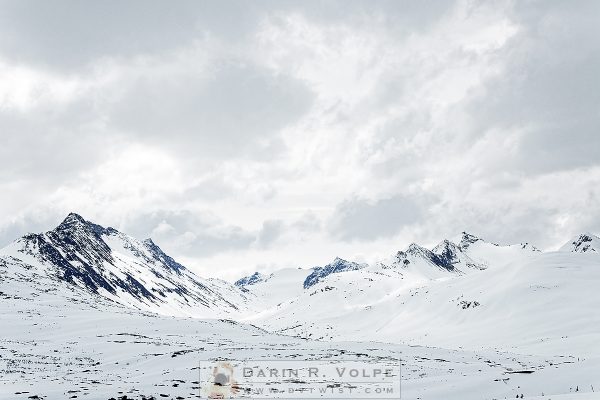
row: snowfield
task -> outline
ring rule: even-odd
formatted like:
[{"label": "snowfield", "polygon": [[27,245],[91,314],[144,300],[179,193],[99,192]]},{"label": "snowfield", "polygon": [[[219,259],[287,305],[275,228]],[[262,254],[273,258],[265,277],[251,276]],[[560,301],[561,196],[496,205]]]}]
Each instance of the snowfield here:
[{"label": "snowfield", "polygon": [[[415,245],[373,265],[359,265],[341,259],[321,268],[284,270],[232,283],[198,277],[168,256],[150,240],[140,241],[110,228],[104,228],[72,214],[52,232],[24,236],[0,252],[0,399],[111,399],[174,399],[205,398],[201,366],[220,360],[308,361],[321,364],[356,361],[394,365],[401,359],[401,398],[406,399],[486,399],[523,398],[571,400],[600,398],[600,255],[597,237],[587,233],[573,239],[559,251],[543,253],[528,244],[500,246],[465,233],[453,241],[444,241],[431,250]],[[275,379],[271,385],[289,385],[301,399],[308,388],[324,384],[317,379],[292,382]],[[343,394],[342,398],[380,397]],[[254,397],[243,389],[236,397]]]}]

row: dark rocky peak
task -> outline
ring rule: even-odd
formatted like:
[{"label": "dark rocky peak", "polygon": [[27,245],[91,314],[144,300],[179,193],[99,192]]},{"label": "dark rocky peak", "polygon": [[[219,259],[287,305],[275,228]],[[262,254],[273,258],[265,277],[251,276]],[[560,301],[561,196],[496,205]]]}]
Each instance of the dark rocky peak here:
[{"label": "dark rocky peak", "polygon": [[436,267],[451,271],[455,270],[453,265],[455,258],[452,253],[449,258],[441,254],[437,254],[432,251],[414,243],[408,247],[406,251],[399,251],[396,255],[396,264],[397,264],[404,268],[408,268],[410,264],[418,259],[422,259]]},{"label": "dark rocky peak", "polygon": [[114,262],[110,247],[102,240],[102,234],[108,231],[101,226],[87,221],[76,213],[71,213],[54,229],[42,234],[29,234],[19,240],[21,247],[19,251],[32,255],[41,261],[55,266],[57,275],[62,279],[71,283],[78,281],[94,292],[101,287],[114,294],[116,289],[103,277],[104,264]]},{"label": "dark rocky peak", "polygon": [[589,253],[600,252],[600,238],[588,232],[579,235],[574,238],[568,243],[563,246],[560,250],[563,251],[568,251],[582,253]]},{"label": "dark rocky peak", "polygon": [[332,263],[328,264],[328,266],[333,266],[334,268],[338,268],[346,266],[354,263],[352,263],[346,260],[339,257],[336,257],[333,261]]},{"label": "dark rocky peak", "polygon": [[484,240],[474,235],[470,234],[466,232],[462,232],[462,235],[461,240],[458,245],[458,246],[461,250],[465,250],[466,249],[471,245],[479,241],[483,241]]},{"label": "dark rocky peak", "polygon": [[409,258],[416,258],[420,257],[430,259],[433,253],[429,250],[417,244],[413,243],[412,242],[406,250],[402,251],[398,251],[395,256],[397,261],[405,265],[410,264],[406,260],[410,261]]},{"label": "dark rocky peak", "polygon": [[49,232],[62,237],[80,235],[92,235],[98,239],[103,235],[114,235],[120,233],[115,229],[110,227],[106,228],[102,226],[86,220],[81,215],[74,213],[69,213],[65,219],[53,230]]},{"label": "dark rocky peak", "polygon": [[253,274],[242,278],[238,280],[234,283],[236,286],[241,287],[251,285],[253,285],[257,283],[265,281],[267,278],[266,276],[258,272],[254,272]]},{"label": "dark rocky peak", "polygon": [[360,264],[355,262],[351,262],[343,259],[339,257],[336,257],[333,262],[323,267],[316,267],[310,275],[308,275],[304,282],[304,289],[308,288],[316,284],[321,280],[330,275],[334,273],[339,273],[349,271],[358,270],[363,268],[367,266],[366,264]]},{"label": "dark rocky peak", "polygon": [[[458,265],[462,265],[469,268],[478,269],[486,269],[485,265],[475,261],[466,254],[461,247],[448,240],[444,240],[434,248],[433,251],[438,257],[438,261],[447,269],[452,269],[448,266],[456,267]],[[475,236],[466,234],[473,238]],[[476,241],[481,241],[478,237]]]},{"label": "dark rocky peak", "polygon": [[99,225],[92,222],[86,220],[77,213],[69,213],[67,217],[52,231],[58,234],[72,234],[77,232],[84,233],[88,233],[97,236],[107,233],[112,232],[116,232],[116,230],[112,228],[105,228]]},{"label": "dark rocky peak", "polygon": [[102,234],[109,234],[115,230],[111,228],[107,229],[99,225],[86,220],[78,214],[74,213],[70,213],[55,229],[48,232],[44,235],[44,240],[54,247],[61,250],[68,260],[77,260],[81,257],[83,262],[91,262],[96,264],[100,264],[104,261],[112,262],[111,249],[102,238]]},{"label": "dark rocky peak", "polygon": [[457,259],[462,251],[459,246],[448,240],[444,240],[433,249],[433,253],[437,254],[449,260],[453,260]]},{"label": "dark rocky peak", "polygon": [[413,244],[410,244],[406,251],[407,254],[417,256],[424,256],[428,257],[432,252],[429,250],[415,243],[411,243]]}]

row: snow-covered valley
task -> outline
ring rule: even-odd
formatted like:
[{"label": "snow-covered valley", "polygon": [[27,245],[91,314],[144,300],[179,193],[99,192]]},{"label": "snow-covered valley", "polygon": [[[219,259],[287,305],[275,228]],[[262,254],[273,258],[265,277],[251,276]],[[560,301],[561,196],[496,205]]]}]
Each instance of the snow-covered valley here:
[{"label": "snow-covered valley", "polygon": [[[72,213],[54,231],[20,238],[0,252],[0,398],[65,398],[163,398],[182,399],[202,397],[198,365],[201,360],[309,360],[322,363],[360,358],[365,362],[402,362],[402,399],[470,399],[531,398],[573,399],[600,398],[600,299],[597,288],[600,277],[600,255],[595,235],[580,235],[555,252],[541,252],[529,244],[500,246],[466,233],[429,250],[415,244],[374,265],[359,264],[339,258],[322,267],[279,270],[269,274],[255,274],[234,284],[216,279],[202,279],[168,256],[151,240],[140,241],[115,230],[96,225]],[[316,382],[294,382],[299,390]]]}]

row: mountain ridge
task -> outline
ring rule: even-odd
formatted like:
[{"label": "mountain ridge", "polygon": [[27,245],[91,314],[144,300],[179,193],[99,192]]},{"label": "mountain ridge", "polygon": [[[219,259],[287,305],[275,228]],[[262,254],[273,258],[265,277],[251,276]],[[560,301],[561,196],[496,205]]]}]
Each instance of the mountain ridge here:
[{"label": "mountain ridge", "polygon": [[0,251],[18,259],[27,256],[29,261],[47,269],[55,278],[128,306],[166,314],[198,316],[235,314],[246,309],[251,300],[251,295],[230,284],[218,284],[198,277],[163,251],[152,239],[138,240],[111,227],[106,228],[100,225],[86,220],[78,214],[70,213],[55,229],[42,233],[30,233],[18,239]]},{"label": "mountain ridge", "polygon": [[589,232],[585,232],[580,234],[576,236],[570,241],[563,245],[558,251],[569,251],[579,253],[586,253],[591,252],[596,253],[600,253],[600,237],[597,236]]}]

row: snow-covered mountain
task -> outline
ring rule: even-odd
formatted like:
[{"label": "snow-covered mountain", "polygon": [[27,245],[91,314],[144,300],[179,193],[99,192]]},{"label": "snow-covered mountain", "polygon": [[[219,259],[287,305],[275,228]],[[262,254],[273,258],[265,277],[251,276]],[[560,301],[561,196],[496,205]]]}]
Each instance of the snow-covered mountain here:
[{"label": "snow-covered mountain", "polygon": [[262,310],[286,302],[291,301],[301,294],[304,290],[303,284],[307,277],[314,269],[290,268],[284,268],[268,275],[264,275],[257,272],[247,277],[240,279],[236,283],[252,294],[256,296],[257,300],[255,309]]},{"label": "snow-covered mountain", "polygon": [[[396,279],[402,281],[419,282],[465,274],[486,269],[491,265],[502,265],[531,252],[540,252],[535,247],[528,244],[511,245],[503,246],[488,242],[464,231],[455,243],[445,239],[431,250],[414,243],[404,250],[396,252],[393,256],[370,265],[348,261],[338,257],[325,266],[308,269],[287,269],[264,275],[258,272],[240,279],[235,284],[261,296],[265,293],[282,289],[285,299],[278,295],[276,304],[286,300],[294,301],[296,297],[323,282],[328,286],[333,282],[347,277],[351,280],[355,278],[361,280],[366,276],[373,276],[371,280],[376,281],[383,277],[387,280]],[[349,274],[353,271],[363,271],[356,274]],[[305,290],[298,290],[301,285]]]},{"label": "snow-covered mountain", "polygon": [[[267,274],[255,273],[233,284],[217,279],[201,279],[167,255],[151,240],[142,241],[71,214],[57,228],[42,234],[28,234],[0,251],[0,313],[2,324],[0,339],[0,398],[74,398],[87,395],[91,398],[187,398],[199,396],[198,359],[309,360],[316,362],[361,358],[369,362],[395,362],[402,358],[402,398],[449,399],[514,398],[523,392],[527,398],[585,399],[594,397],[600,384],[597,372],[600,367],[600,320],[597,284],[600,280],[600,253],[592,250],[595,239],[574,240],[562,251],[542,253],[529,244],[499,245],[466,233],[453,240],[445,240],[430,250],[414,244],[384,260],[368,265],[337,259],[325,266],[309,269],[289,268]],[[302,391],[319,383],[300,381],[291,383]],[[176,316],[207,316],[209,320]],[[214,320],[222,316],[239,320]]]},{"label": "snow-covered mountain", "polygon": [[590,233],[584,233],[577,236],[567,243],[560,248],[560,251],[565,251],[576,252],[580,253],[593,252],[600,253],[600,238]]},{"label": "snow-covered mountain", "polygon": [[245,287],[243,286],[253,285],[260,282],[263,282],[269,278],[269,277],[262,274],[258,272],[256,272],[251,275],[242,278],[237,281],[233,284],[239,287]]},{"label": "snow-covered mountain", "polygon": [[[398,358],[402,359],[402,398],[478,400],[482,398],[513,398],[523,392],[530,400],[533,395],[565,393],[576,384],[596,384],[599,363],[594,358],[578,364],[575,356],[541,356],[513,353],[491,349],[475,352],[428,347],[378,343],[311,341],[267,332],[257,327],[226,320],[168,317],[133,309],[111,301],[102,296],[44,273],[40,268],[6,256],[0,256],[0,313],[2,324],[0,339],[0,399],[129,399],[134,400],[207,398],[201,395],[214,364],[211,360],[253,360],[253,365],[278,364],[293,368],[301,364],[311,366],[345,365],[345,360],[362,360],[360,365],[398,367]],[[307,393],[330,384],[320,377],[307,380],[273,379],[264,382],[266,387]],[[236,376],[238,384],[244,390],[256,387],[258,382],[250,382],[240,374]],[[356,394],[361,388],[361,383],[353,383],[354,391],[347,398],[364,397]],[[519,370],[535,372],[531,375],[518,374]],[[239,398],[253,398],[245,393]],[[366,396],[380,399],[382,395]]]},{"label": "snow-covered mountain", "polygon": [[[482,295],[466,294],[497,282],[497,276],[505,276],[513,271],[511,265],[525,265],[543,254],[533,246],[525,244],[503,245],[488,242],[471,234],[463,233],[455,243],[446,239],[430,250],[415,244],[387,259],[374,264],[327,275],[313,285],[307,287],[296,297],[265,310],[247,319],[267,329],[310,338],[356,340],[376,339],[390,341],[409,341],[416,336],[422,339],[425,330],[433,337],[435,332],[445,332],[439,325],[432,326],[421,319],[425,315],[433,321],[442,318],[437,314],[447,303],[453,306],[442,314],[451,319],[444,326],[452,326],[451,322],[464,320],[463,310],[482,306]],[[414,328],[412,332],[405,331],[403,327],[410,326],[418,315],[424,331]],[[455,289],[469,282],[475,282],[468,292]],[[509,286],[516,284],[518,280],[506,282]],[[502,297],[495,294],[494,299],[505,301]],[[423,308],[421,313],[415,315],[414,310]],[[411,317],[406,321],[402,320],[404,315]]]},{"label": "snow-covered mountain", "polygon": [[307,276],[303,283],[303,287],[307,289],[315,285],[324,279],[329,275],[339,273],[358,270],[366,267],[368,264],[361,264],[349,261],[336,257],[333,262],[323,267],[318,267],[314,268],[312,272]]},{"label": "snow-covered mountain", "polygon": [[71,213],[54,229],[45,233],[25,235],[0,251],[0,255],[6,255],[38,267],[53,277],[130,307],[170,315],[195,316],[234,316],[246,311],[254,296],[226,282],[200,278],[163,252],[151,239],[139,240],[109,227],[105,228],[97,224],[87,221],[78,214]]}]

